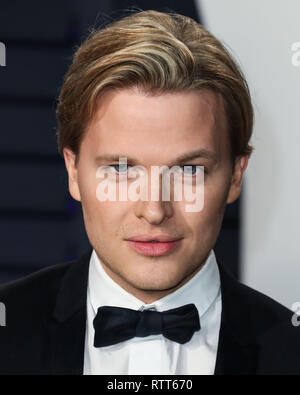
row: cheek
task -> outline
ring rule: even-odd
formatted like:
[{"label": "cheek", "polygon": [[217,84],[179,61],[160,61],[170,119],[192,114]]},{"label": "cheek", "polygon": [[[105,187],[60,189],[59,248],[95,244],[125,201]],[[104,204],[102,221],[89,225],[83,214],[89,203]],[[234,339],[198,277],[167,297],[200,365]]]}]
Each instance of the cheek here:
[{"label": "cheek", "polygon": [[[92,217],[94,216],[100,218],[98,217],[104,215],[107,213],[113,213],[112,207],[114,202],[108,200],[104,201],[100,198],[102,192],[100,187],[103,180],[102,178],[97,178],[97,169],[90,166],[91,167],[81,168],[78,174],[78,182],[80,193],[82,200],[82,205],[84,210]],[[103,194],[102,199],[105,197]]]},{"label": "cheek", "polygon": [[86,197],[86,195],[82,201],[82,207],[85,212],[86,216],[90,223],[94,225],[100,229],[109,229],[109,227],[113,227],[115,223],[118,223],[119,213],[114,204],[114,202],[107,201],[105,202],[100,202],[97,198],[93,197]]},{"label": "cheek", "polygon": [[228,192],[228,186],[221,182],[217,184],[212,183],[206,186],[205,185],[204,196],[204,204],[203,208],[201,212],[190,215],[189,220],[191,226],[199,231],[203,232],[207,229],[218,229],[220,226],[223,218],[224,212],[226,205],[226,200]]},{"label": "cheek", "polygon": [[227,196],[229,191],[229,187],[228,183],[224,183],[223,179],[226,180],[226,176],[219,182],[214,185],[210,185],[206,187],[205,194],[205,199],[203,212],[204,218],[219,226],[223,218],[224,212],[226,205]]},{"label": "cheek", "polygon": [[81,200],[85,218],[85,224],[93,233],[99,239],[111,241],[121,235],[126,222],[125,217],[127,216],[131,209],[126,202],[99,201],[96,197],[89,198],[85,196],[87,198]]}]

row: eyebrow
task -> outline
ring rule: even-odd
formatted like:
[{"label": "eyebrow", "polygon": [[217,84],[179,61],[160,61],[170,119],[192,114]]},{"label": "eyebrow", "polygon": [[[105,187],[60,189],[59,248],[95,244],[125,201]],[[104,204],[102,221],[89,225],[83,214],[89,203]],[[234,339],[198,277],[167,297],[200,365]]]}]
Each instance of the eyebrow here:
[{"label": "eyebrow", "polygon": [[[212,160],[215,162],[217,161],[217,156],[215,152],[207,150],[208,149],[198,149],[180,155],[173,161],[168,165],[170,167],[175,164],[178,163],[182,163],[191,160],[199,158],[202,158]],[[105,154],[97,156],[95,160],[98,162],[102,161],[109,162],[118,162],[120,157],[126,157],[128,162],[134,163],[138,163],[140,161],[139,160],[129,156],[127,156],[124,154],[118,153],[120,154],[114,153],[116,154]]]}]

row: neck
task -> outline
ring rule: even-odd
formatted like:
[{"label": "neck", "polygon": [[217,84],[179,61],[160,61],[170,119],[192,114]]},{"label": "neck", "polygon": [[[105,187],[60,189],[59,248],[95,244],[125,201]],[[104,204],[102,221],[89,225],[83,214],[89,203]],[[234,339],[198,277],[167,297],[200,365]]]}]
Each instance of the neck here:
[{"label": "neck", "polygon": [[129,293],[146,304],[150,304],[174,292],[181,287],[197,274],[203,266],[207,259],[204,259],[201,265],[197,266],[195,270],[188,274],[178,283],[174,286],[167,289],[158,290],[156,289],[147,289],[139,288],[130,283],[126,281],[113,271],[106,265],[101,261],[102,266],[105,271],[109,277],[127,292]]}]

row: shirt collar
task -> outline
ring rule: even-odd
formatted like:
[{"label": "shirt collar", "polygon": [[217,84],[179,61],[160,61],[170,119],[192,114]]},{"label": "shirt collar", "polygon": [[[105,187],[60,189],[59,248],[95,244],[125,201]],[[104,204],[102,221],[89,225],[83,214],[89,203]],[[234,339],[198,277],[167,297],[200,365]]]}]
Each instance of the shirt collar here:
[{"label": "shirt collar", "polygon": [[95,315],[97,313],[97,309],[102,306],[114,306],[140,310],[154,308],[158,311],[162,311],[172,309],[186,304],[193,303],[196,305],[200,317],[207,311],[216,298],[220,290],[220,280],[219,271],[214,252],[212,248],[203,267],[187,282],[177,290],[150,304],[146,304],[131,294],[126,291],[120,286],[106,273],[98,256],[94,249],[90,259],[88,292]]}]

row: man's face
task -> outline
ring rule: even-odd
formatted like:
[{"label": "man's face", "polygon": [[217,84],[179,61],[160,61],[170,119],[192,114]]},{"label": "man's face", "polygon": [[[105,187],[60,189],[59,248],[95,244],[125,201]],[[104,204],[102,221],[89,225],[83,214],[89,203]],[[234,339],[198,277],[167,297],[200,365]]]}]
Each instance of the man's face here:
[{"label": "man's face", "polygon": [[[195,274],[203,265],[219,234],[226,204],[234,201],[239,196],[243,172],[247,165],[247,156],[239,157],[232,172],[232,166],[226,119],[221,96],[210,91],[173,93],[151,96],[132,89],[106,92],[100,99],[97,113],[89,125],[80,147],[80,153],[77,166],[73,152],[65,148],[64,155],[69,175],[69,190],[74,199],[81,201],[86,230],[91,244],[96,251],[106,272],[122,287],[145,302],[149,303],[175,290]],[[141,200],[135,201],[99,201],[95,193],[100,180],[95,177],[99,166],[118,165],[118,160],[96,159],[107,155],[130,158],[126,164],[145,166],[150,181],[151,166],[194,165],[204,166],[206,171],[204,185],[204,206],[200,212],[189,212],[185,211],[186,201]],[[163,235],[181,239],[179,245],[172,252],[158,256],[146,256],[132,248],[126,240],[138,235]],[[176,160],[180,155],[196,151],[205,150],[212,154],[205,157],[200,156],[180,163]],[[151,189],[149,182],[149,197]]]}]

